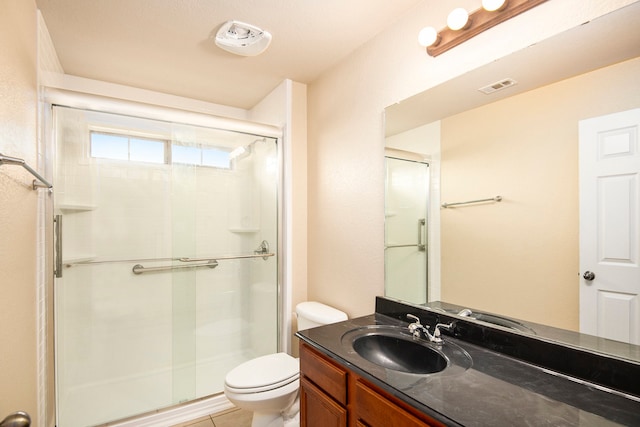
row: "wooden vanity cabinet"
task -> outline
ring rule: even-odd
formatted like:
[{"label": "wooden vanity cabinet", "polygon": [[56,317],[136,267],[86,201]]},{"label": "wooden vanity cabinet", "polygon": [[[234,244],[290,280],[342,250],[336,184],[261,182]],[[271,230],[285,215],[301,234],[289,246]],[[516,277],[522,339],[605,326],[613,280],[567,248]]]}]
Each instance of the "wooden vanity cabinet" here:
[{"label": "wooden vanity cabinet", "polygon": [[426,426],[444,427],[444,425],[387,393],[341,365],[301,341],[300,348],[300,367],[301,371],[300,382],[300,427],[422,427]]},{"label": "wooden vanity cabinet", "polygon": [[301,343],[300,348],[300,407],[301,413],[300,421],[301,427],[348,427],[347,416],[347,371],[342,367],[330,361],[307,345]]}]

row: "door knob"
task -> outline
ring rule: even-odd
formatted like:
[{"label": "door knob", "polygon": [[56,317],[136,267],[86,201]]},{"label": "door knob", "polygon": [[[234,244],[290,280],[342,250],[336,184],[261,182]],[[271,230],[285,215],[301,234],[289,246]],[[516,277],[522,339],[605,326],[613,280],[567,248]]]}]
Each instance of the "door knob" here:
[{"label": "door knob", "polygon": [[30,416],[25,412],[20,411],[9,415],[4,420],[0,421],[0,427],[29,427],[31,422]]},{"label": "door knob", "polygon": [[590,281],[594,280],[595,276],[596,275],[592,272],[590,271],[585,271],[584,275],[583,273],[583,278],[588,281]]}]

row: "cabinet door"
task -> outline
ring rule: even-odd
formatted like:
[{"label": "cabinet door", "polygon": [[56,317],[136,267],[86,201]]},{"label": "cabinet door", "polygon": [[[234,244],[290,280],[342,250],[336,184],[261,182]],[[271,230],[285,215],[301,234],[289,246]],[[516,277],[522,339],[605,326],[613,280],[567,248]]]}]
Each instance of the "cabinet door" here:
[{"label": "cabinet door", "polygon": [[300,349],[300,369],[301,373],[327,394],[344,406],[347,404],[347,373],[345,369],[328,360],[328,359],[305,344],[301,344]]},{"label": "cabinet door", "polygon": [[300,401],[301,417],[301,427],[347,427],[347,410],[338,404],[312,383],[304,377],[301,377]]}]

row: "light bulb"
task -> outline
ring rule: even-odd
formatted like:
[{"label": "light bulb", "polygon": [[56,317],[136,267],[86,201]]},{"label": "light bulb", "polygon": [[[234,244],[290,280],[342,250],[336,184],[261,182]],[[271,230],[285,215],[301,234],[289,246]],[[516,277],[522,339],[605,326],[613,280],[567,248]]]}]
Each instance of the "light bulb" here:
[{"label": "light bulb", "polygon": [[490,11],[494,11],[502,9],[505,4],[506,4],[506,0],[482,0],[482,6],[485,10]]},{"label": "light bulb", "polygon": [[437,43],[439,38],[437,31],[434,27],[425,27],[419,32],[418,39],[419,44],[424,47],[428,47],[433,45]]},{"label": "light bulb", "polygon": [[459,30],[464,28],[467,24],[469,17],[468,12],[463,8],[455,8],[449,15],[447,19],[447,23],[448,27],[452,30]]}]

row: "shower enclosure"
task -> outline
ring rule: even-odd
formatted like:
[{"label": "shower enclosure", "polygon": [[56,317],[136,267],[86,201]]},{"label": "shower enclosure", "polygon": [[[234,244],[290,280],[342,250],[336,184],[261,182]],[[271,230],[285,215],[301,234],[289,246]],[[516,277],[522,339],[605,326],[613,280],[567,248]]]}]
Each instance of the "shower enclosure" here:
[{"label": "shower enclosure", "polygon": [[98,425],[221,393],[226,372],[245,360],[279,350],[278,222],[279,157],[276,138],[63,107],[54,107],[54,201],[56,238],[55,299],[57,426],[73,427]]},{"label": "shower enclosure", "polygon": [[429,165],[424,162],[386,156],[385,163],[385,295],[406,301],[422,304],[427,302],[428,272],[427,216],[429,199]]}]

